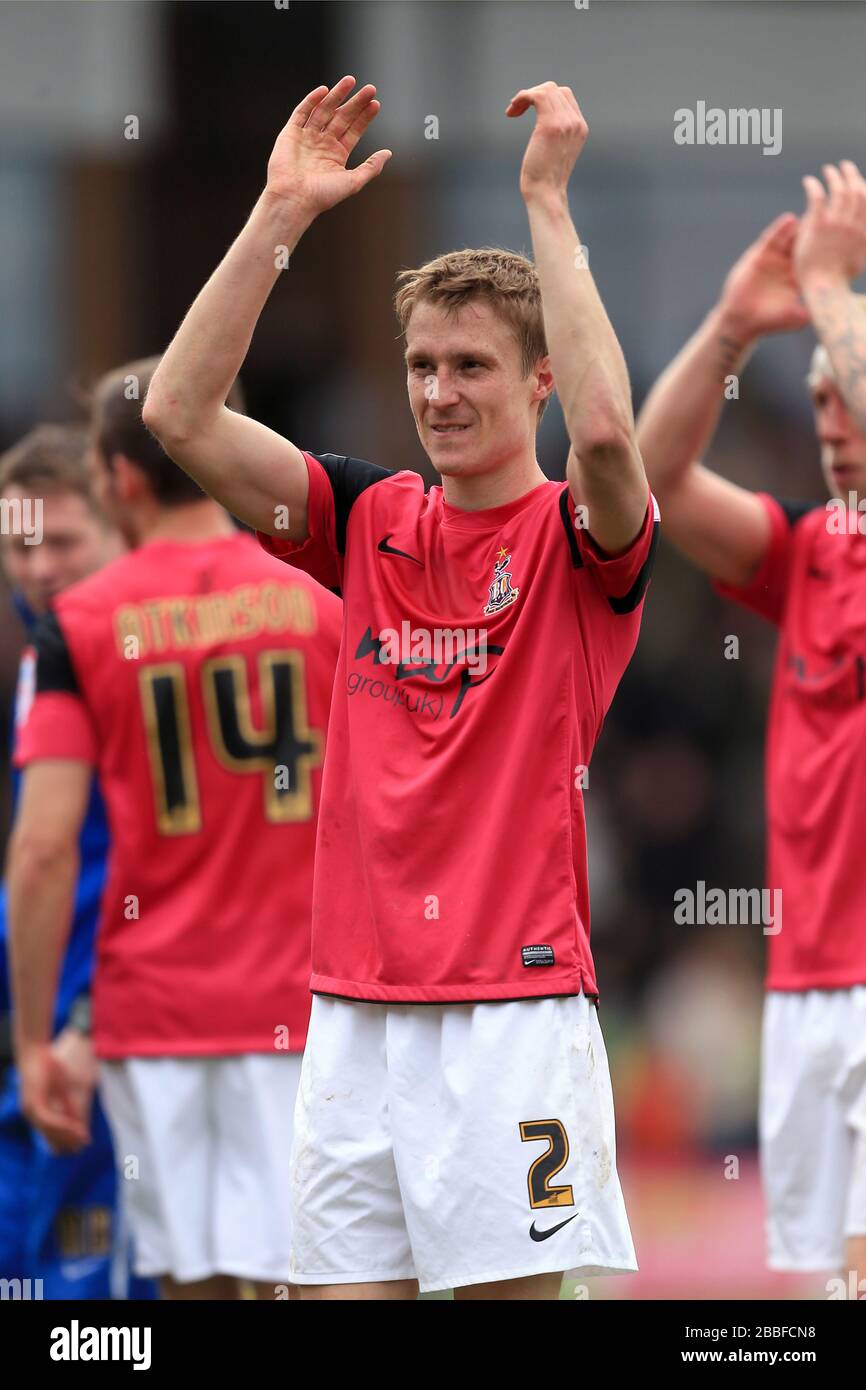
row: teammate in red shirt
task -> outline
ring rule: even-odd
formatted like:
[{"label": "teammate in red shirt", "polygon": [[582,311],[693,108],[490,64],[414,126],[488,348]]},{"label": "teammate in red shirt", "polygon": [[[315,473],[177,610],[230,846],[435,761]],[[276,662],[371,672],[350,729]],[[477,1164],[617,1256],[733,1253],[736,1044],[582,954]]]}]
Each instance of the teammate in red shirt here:
[{"label": "teammate in red shirt", "polygon": [[135,550],[63,593],[37,633],[37,692],[19,739],[16,761],[26,769],[9,870],[17,1041],[25,1104],[33,1120],[58,1147],[75,1147],[88,1137],[70,1097],[68,1077],[46,1047],[76,841],[92,770],[96,767],[107,806],[112,842],[99,928],[94,993],[94,1039],[106,1107],[120,1157],[134,1155],[140,1171],[123,1173],[141,1273],[161,1277],[177,1296],[233,1296],[233,1279],[287,1283],[290,1239],[287,1169],[292,1110],[309,1015],[309,930],[316,810],[341,619],[340,600],[305,576],[281,569],[169,460],[141,422],[140,405],[154,364],[152,360],[117,369],[97,389],[92,457],[97,495]]},{"label": "teammate in red shirt", "polygon": [[[767,885],[782,894],[782,928],[769,937],[760,1116],[762,1168],[767,1200],[769,1264],[778,1270],[847,1269],[866,1275],[866,894],[862,877],[866,790],[866,516],[866,450],[866,312],[849,285],[866,266],[866,183],[851,162],[824,168],[829,196],[818,179],[806,178],[807,208],[801,219],[785,213],[772,224],[729,273],[718,304],[651,393],[640,417],[640,447],[674,542],[716,581],[717,590],[763,615],[780,630],[766,742]],[[739,371],[749,349],[765,334],[803,327],[811,320],[819,337],[809,379],[830,504],[794,504],[738,487],[695,462],[710,442],[721,409],[723,377]]]},{"label": "teammate in red shirt", "polygon": [[[267,186],[244,231],[194,304],[152,382],[144,417],[183,468],[258,530],[264,548],[344,591],[344,628],[325,767],[314,893],[313,1014],[295,1116],[293,1276],[307,1297],[411,1298],[421,1290],[454,1287],[458,1297],[556,1298],[564,1268],[601,1273],[637,1267],[616,1171],[613,1109],[590,951],[583,794],[587,768],[608,706],[635,645],[657,532],[657,515],[636,447],[626,367],[571,224],[565,188],[588,131],[571,90],[550,83],[516,94],[507,114],[538,113],[520,173],[537,262],[500,250],[454,252],[402,276],[396,307],[405,336],[409,397],[421,441],[443,482],[425,494],[420,477],[341,455],[307,453],[221,405],[278,271],[273,247],[293,247],[316,216],[361,188],[383,168],[386,151],[347,171],[346,160],[379,107],[372,88],[347,79],[307,95],[279,137],[270,160]],[[548,482],[535,457],[535,430],[556,376],[571,441],[567,483]]]}]

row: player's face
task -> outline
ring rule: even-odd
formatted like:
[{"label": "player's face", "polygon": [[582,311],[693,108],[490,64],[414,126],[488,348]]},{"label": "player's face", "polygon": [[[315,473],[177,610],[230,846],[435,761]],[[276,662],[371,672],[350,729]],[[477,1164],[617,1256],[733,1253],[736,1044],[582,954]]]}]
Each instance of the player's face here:
[{"label": "player's face", "polygon": [[410,403],[421,442],[436,471],[445,476],[480,475],[494,470],[528,450],[534,459],[537,402],[546,392],[537,375],[523,376],[519,349],[513,331],[484,300],[477,300],[450,314],[444,308],[421,301],[413,311],[406,330],[407,381]]},{"label": "player's face", "polygon": [[79,493],[61,491],[32,500],[19,488],[9,488],[3,498],[22,505],[21,516],[34,515],[35,500],[41,501],[41,540],[35,527],[31,527],[29,542],[26,534],[4,534],[0,546],[4,571],[11,586],[21,593],[31,610],[38,615],[47,611],[53,598],[71,584],[100,568],[116,549],[111,534]]},{"label": "player's face", "polygon": [[821,462],[826,484],[832,496],[847,500],[849,492],[856,492],[858,501],[866,497],[866,436],[858,430],[848,411],[832,377],[822,376],[811,387],[817,435],[821,446]]}]

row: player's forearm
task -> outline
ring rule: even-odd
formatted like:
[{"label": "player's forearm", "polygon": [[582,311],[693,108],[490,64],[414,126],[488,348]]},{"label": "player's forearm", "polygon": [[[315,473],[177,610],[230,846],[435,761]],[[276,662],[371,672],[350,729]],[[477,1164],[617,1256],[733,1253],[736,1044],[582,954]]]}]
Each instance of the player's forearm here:
[{"label": "player's forearm", "polygon": [[148,426],[164,441],[183,440],[198,431],[221,409],[247,354],[256,323],[279,275],[314,216],[296,206],[262,193],[245,226],[195,300],[162,359],[150,385],[144,416]]},{"label": "player's forearm", "polygon": [[863,305],[846,280],[819,276],[802,282],[801,287],[803,298],[809,311],[818,337],[828,354],[835,377],[846,405],[860,430],[866,432],[866,313]]},{"label": "player's forearm", "polygon": [[13,1037],[16,1053],[27,1045],[50,1042],[52,1036],[54,1009],[61,963],[71,924],[80,859],[77,843],[46,853],[12,833],[7,877],[10,967],[13,1013]]},{"label": "player's forearm", "polygon": [[540,282],[546,336],[555,384],[563,409],[570,442],[578,458],[589,455],[601,443],[632,435],[634,426],[629,379],[623,354],[594,282],[569,211],[566,194],[549,193],[527,201],[534,256]]},{"label": "player's forearm", "polygon": [[637,428],[638,445],[652,487],[660,501],[677,486],[693,463],[700,460],[715,433],[725,398],[726,378],[741,372],[752,346],[752,342],[721,305],[717,305],[658,380],[649,394],[638,417]]}]

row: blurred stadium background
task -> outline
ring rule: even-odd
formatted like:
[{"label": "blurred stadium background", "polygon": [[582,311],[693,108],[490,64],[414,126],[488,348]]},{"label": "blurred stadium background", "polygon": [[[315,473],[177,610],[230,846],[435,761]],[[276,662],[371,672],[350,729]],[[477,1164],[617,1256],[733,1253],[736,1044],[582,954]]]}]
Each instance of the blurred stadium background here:
[{"label": "blurred stadium background", "polygon": [[[395,271],[450,248],[488,243],[532,253],[516,179],[528,125],[503,118],[515,89],[551,77],[574,88],[591,130],[572,184],[572,212],[631,371],[636,405],[709,306],[737,254],[779,211],[802,208],[801,175],[848,156],[866,167],[859,94],[866,60],[866,15],[860,3],[715,3],[710,0],[560,0],[355,0],[320,3],[99,0],[0,4],[0,450],[39,421],[80,418],[85,385],[113,364],[160,350],[246,216],[261,186],[272,140],[303,93],[346,72],[377,84],[383,112],[360,154],[388,145],[396,154],[375,187],[327,215],[300,245],[261,319],[243,374],[251,413],[308,448],[347,453],[432,476],[413,429],[390,301]],[[679,886],[758,887],[762,884],[762,733],[774,641],[771,629],[714,597],[707,583],[662,547],[637,654],[621,687],[588,779],[592,929],[616,1099],[623,1184],[642,1270],[636,1277],[594,1281],[591,1298],[810,1297],[816,1279],[765,1273],[755,1127],[764,938],[759,927],[676,926],[672,912]],[[824,495],[804,378],[813,340],[808,331],[763,344],[749,366],[708,461],[745,485],[804,500]],[[772,157],[756,146],[681,147],[673,142],[675,109],[706,105],[782,108],[783,149]],[[5,592],[0,630],[0,714],[7,725],[22,634]],[[557,406],[540,430],[539,458],[549,477],[563,477],[568,442]],[[740,635],[740,659],[724,659],[724,637]],[[739,1159],[739,1178],[725,1178],[729,1156]],[[543,717],[544,671],[538,671],[539,717]]]}]

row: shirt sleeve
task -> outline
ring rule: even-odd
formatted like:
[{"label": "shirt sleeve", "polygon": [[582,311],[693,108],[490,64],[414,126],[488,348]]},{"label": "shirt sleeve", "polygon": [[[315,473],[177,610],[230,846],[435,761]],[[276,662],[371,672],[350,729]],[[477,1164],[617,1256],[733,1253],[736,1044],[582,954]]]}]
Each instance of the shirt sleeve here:
[{"label": "shirt sleeve", "polygon": [[714,590],[722,596],[733,600],[777,625],[781,623],[790,574],[793,551],[794,526],[801,516],[813,509],[812,504],[786,503],[768,494],[758,493],[758,498],[767,511],[770,522],[770,539],[765,553],[757,571],[750,583],[744,586],[731,585],[720,580],[713,581]]},{"label": "shirt sleeve", "polygon": [[328,454],[317,455],[304,451],[309,480],[307,515],[308,538],[299,543],[257,531],[256,536],[262,547],[276,558],[304,570],[327,588],[342,587],[348,521],[353,505],[366,488],[391,475],[390,471],[361,459]]},{"label": "shirt sleeve", "polygon": [[65,758],[84,761],[95,767],[98,762],[98,739],[88,710],[81,694],[66,639],[56,614],[50,613],[41,620],[35,632],[36,673],[35,694],[28,710],[17,729],[13,760],[16,766],[23,767],[36,759]]},{"label": "shirt sleeve", "polygon": [[640,530],[625,551],[610,556],[600,548],[585,527],[581,525],[567,484],[560,497],[560,509],[571,554],[573,569],[586,571],[604,595],[612,612],[618,616],[634,612],[642,602],[650,581],[658,542],[660,518],[658,506],[653,494],[649,491],[647,507]]}]

